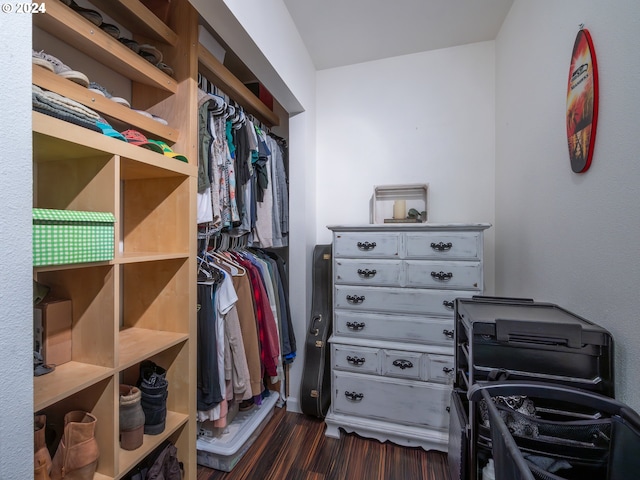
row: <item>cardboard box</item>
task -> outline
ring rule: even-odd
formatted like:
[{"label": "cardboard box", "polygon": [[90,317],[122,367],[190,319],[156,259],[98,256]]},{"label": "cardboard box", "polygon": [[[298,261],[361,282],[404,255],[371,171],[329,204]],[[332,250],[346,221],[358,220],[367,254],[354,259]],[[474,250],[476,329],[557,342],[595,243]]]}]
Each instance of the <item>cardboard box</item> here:
[{"label": "cardboard box", "polygon": [[45,209],[33,208],[33,256],[34,266],[56,265],[78,263],[104,261],[112,260],[114,256],[114,228],[115,218],[113,214],[108,212],[99,212]]},{"label": "cardboard box", "polygon": [[71,361],[72,355],[72,300],[51,297],[47,297],[34,307],[34,350],[40,352],[45,364],[58,365]]},{"label": "cardboard box", "polygon": [[225,49],[213,36],[203,25],[199,25],[198,30],[199,43],[221,63],[224,64],[226,53]]}]

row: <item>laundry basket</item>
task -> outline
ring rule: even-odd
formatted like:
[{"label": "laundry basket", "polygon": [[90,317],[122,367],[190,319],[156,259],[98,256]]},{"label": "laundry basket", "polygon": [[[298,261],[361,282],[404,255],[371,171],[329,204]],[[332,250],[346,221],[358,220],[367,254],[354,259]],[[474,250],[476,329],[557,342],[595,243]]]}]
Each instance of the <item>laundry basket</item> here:
[{"label": "laundry basket", "polygon": [[487,434],[494,462],[496,480],[570,480],[579,479],[600,480],[628,480],[640,477],[640,416],[625,404],[599,394],[561,385],[531,382],[498,382],[474,385],[469,391],[469,399],[478,403],[478,408],[486,409],[489,426],[479,432],[480,437]]}]

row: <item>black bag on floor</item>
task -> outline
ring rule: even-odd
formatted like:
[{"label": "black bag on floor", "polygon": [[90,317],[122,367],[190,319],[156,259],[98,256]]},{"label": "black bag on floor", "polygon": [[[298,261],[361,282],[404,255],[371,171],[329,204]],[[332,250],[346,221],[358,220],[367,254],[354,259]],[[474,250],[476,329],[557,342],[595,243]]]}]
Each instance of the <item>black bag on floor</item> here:
[{"label": "black bag on floor", "polygon": [[173,443],[166,439],[154,452],[147,457],[128,474],[124,479],[129,480],[182,480],[184,475],[184,471],[183,464],[177,459],[177,449]]}]

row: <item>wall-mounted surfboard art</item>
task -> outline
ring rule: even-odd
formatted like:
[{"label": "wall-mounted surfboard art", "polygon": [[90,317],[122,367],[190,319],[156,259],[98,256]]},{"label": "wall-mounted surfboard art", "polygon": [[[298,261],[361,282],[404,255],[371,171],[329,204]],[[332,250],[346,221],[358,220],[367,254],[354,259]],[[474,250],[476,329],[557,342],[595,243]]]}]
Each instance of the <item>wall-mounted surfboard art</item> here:
[{"label": "wall-mounted surfboard art", "polygon": [[593,45],[592,39],[588,31],[581,26],[574,43],[568,80],[566,124],[570,162],[573,172],[578,173],[586,172],[589,168],[592,160],[595,142],[598,113],[598,75],[595,51]]}]

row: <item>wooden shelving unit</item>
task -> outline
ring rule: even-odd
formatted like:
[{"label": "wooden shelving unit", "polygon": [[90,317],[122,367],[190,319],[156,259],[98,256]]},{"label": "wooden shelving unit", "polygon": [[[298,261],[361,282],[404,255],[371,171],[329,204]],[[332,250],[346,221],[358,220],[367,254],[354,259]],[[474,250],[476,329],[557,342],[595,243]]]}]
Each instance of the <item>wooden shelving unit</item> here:
[{"label": "wooden shelving unit", "polygon": [[[270,126],[278,125],[279,118],[198,42],[198,14],[187,0],[172,0],[169,25],[163,23],[138,0],[91,0],[94,6],[128,29],[136,42],[153,44],[163,53],[164,61],[175,70],[172,78],[62,3],[48,1],[46,14],[33,16],[34,25],[131,81],[131,104],[168,120],[168,127],[35,65],[32,83],[74,100],[102,114],[114,127],[133,128],[152,138],[166,141],[174,150],[190,159],[186,163],[34,111],[33,115],[34,207],[112,212],[116,219],[114,231],[115,251],[112,261],[34,267],[34,278],[73,302],[72,361],[58,366],[53,373],[34,378],[34,411],[47,414],[47,423],[60,433],[65,413],[72,410],[87,410],[98,418],[96,436],[101,454],[94,480],[120,480],[167,438],[174,442],[185,469],[185,479],[196,479],[196,330],[196,207],[198,147],[197,76],[200,71],[261,121]],[[160,435],[145,435],[143,445],[132,452],[119,448],[119,383],[136,384],[142,360],[151,360],[166,369],[169,386],[166,428]]]},{"label": "wooden shelving unit", "polygon": [[[132,81],[132,101],[147,109],[161,111],[170,126],[165,126],[35,65],[33,72],[33,83],[79,102],[101,113],[109,120],[143,132],[151,138],[163,140],[190,160],[186,163],[34,111],[33,116],[34,207],[112,212],[116,219],[114,260],[106,262],[40,267],[34,268],[34,278],[73,302],[72,361],[58,366],[53,373],[34,378],[34,410],[47,414],[47,424],[61,432],[65,412],[78,409],[88,411],[98,417],[96,436],[101,454],[94,480],[120,479],[167,438],[175,443],[188,480],[196,478],[196,250],[197,128],[196,77],[197,53],[194,42],[182,41],[197,32],[197,14],[187,0],[172,1],[175,24],[165,25],[137,0],[95,1],[94,5],[141,38],[156,40],[168,58],[185,59],[170,77],[57,0],[47,4],[47,14],[35,16],[33,24]],[[166,428],[160,435],[145,435],[143,445],[132,452],[119,447],[119,383],[135,384],[139,374],[139,363],[149,359],[166,369],[169,386]]]}]

